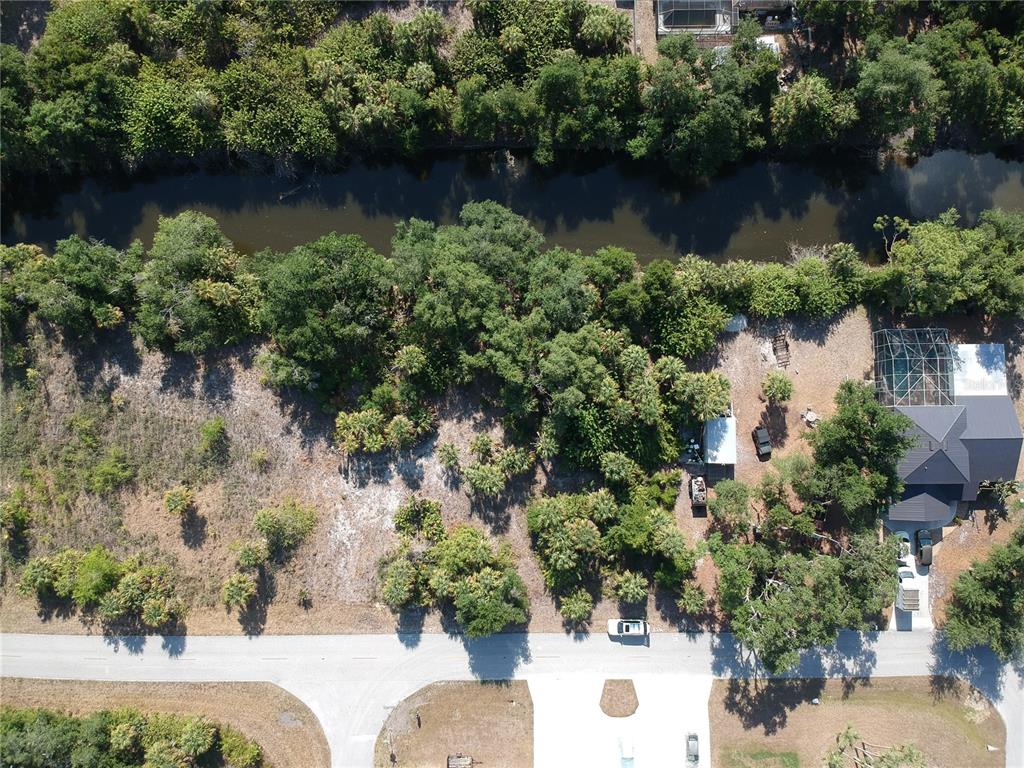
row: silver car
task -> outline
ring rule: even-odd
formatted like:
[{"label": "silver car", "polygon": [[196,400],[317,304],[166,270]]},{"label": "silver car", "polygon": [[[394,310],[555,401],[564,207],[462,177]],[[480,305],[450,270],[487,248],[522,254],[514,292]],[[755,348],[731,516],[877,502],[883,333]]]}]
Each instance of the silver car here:
[{"label": "silver car", "polygon": [[699,764],[699,747],[698,736],[694,733],[688,733],[686,741],[686,754],[687,764],[691,766],[695,766]]}]

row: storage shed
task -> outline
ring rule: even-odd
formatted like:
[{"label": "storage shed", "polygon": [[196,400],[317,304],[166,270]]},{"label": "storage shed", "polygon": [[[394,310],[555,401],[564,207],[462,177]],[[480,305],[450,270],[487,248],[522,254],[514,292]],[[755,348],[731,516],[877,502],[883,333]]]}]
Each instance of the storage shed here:
[{"label": "storage shed", "polygon": [[737,435],[736,418],[732,416],[723,416],[711,420],[705,423],[704,430],[704,456],[706,464],[729,466],[736,465],[737,449]]}]

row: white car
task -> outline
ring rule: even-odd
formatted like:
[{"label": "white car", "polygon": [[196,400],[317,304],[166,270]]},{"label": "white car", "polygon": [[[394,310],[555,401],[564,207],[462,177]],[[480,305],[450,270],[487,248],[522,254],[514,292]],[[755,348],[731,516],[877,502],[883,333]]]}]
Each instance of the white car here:
[{"label": "white car", "polygon": [[634,620],[618,618],[614,619],[609,619],[607,623],[607,630],[610,637],[622,637],[645,636],[649,634],[649,627],[646,621],[642,620]]},{"label": "white car", "polygon": [[915,572],[911,568],[907,567],[902,567],[898,569],[898,576],[901,583],[905,581],[912,581],[915,577]]}]

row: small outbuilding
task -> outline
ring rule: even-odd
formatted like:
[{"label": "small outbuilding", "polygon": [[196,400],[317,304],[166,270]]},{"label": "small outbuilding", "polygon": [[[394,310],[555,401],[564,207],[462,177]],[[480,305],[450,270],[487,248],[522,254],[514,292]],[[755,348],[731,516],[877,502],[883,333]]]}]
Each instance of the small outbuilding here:
[{"label": "small outbuilding", "polygon": [[731,466],[736,465],[737,455],[737,433],[736,418],[732,416],[723,416],[707,421],[704,427],[704,454],[705,462],[712,465]]}]

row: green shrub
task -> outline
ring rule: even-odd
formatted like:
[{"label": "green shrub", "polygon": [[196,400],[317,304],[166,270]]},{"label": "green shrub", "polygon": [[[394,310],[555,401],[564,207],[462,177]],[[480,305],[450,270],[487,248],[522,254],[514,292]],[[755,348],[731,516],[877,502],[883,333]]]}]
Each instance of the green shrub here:
[{"label": "green shrub", "polygon": [[22,594],[28,596],[35,595],[42,598],[55,591],[54,587],[57,576],[51,559],[44,557],[34,557],[27,562],[23,570],[18,586],[18,591]]},{"label": "green shrub", "polygon": [[477,434],[470,443],[470,451],[481,463],[486,462],[490,459],[494,448],[494,441],[486,434]]},{"label": "green shrub", "polygon": [[257,590],[257,582],[255,577],[248,573],[234,573],[223,583],[221,594],[224,605],[230,609],[235,608],[241,610],[247,607],[256,594]]},{"label": "green shrub", "polygon": [[438,448],[438,457],[441,464],[444,469],[450,472],[457,473],[460,471],[460,458],[458,449],[452,442],[444,442]]},{"label": "green shrub", "polygon": [[190,488],[183,486],[179,486],[166,492],[164,496],[165,507],[169,513],[178,517],[184,517],[193,510],[195,501],[193,492]]},{"label": "green shrub", "polygon": [[642,574],[626,570],[616,576],[613,588],[615,596],[621,601],[627,603],[641,603],[647,600],[649,586],[646,578]]},{"label": "green shrub", "polygon": [[252,570],[260,568],[268,561],[270,553],[267,540],[263,538],[257,538],[241,543],[238,548],[237,553],[237,563],[240,568]]},{"label": "green shrub", "polygon": [[600,464],[600,469],[609,483],[616,485],[630,485],[643,474],[638,464],[621,452],[607,452],[601,455]]},{"label": "green shrub", "polygon": [[89,474],[88,484],[89,490],[93,493],[101,495],[109,494],[134,480],[136,470],[123,448],[110,447],[105,453],[98,463],[93,467]]},{"label": "green shrub", "polygon": [[265,472],[270,466],[271,462],[269,452],[266,448],[261,447],[253,450],[250,455],[250,465],[258,472]]},{"label": "green shrub", "polygon": [[515,447],[507,447],[499,453],[494,462],[508,479],[523,475],[529,472],[534,462],[534,456],[526,449]]},{"label": "green shrub", "polygon": [[464,468],[463,475],[472,494],[487,497],[497,497],[505,490],[507,479],[501,468],[494,464],[486,464],[474,463]]},{"label": "green shrub", "polygon": [[102,546],[97,545],[82,557],[78,565],[72,596],[77,605],[85,606],[97,603],[116,586],[123,572],[121,565],[115,557]]},{"label": "green shrub", "polygon": [[121,564],[124,572],[116,587],[107,593],[99,603],[100,617],[108,624],[128,618],[138,620],[149,629],[158,629],[174,622],[184,616],[185,611],[183,603],[176,597],[172,574],[165,565],[143,565],[140,558],[134,557]]},{"label": "green shrub", "polygon": [[684,585],[679,597],[676,602],[677,608],[682,612],[689,615],[694,615],[699,614],[706,610],[707,606],[707,596],[703,588],[698,584],[692,583],[688,583]]},{"label": "green shrub", "polygon": [[594,603],[591,594],[585,589],[581,587],[571,592],[561,599],[559,608],[561,616],[568,622],[572,624],[579,624],[588,620],[593,612]]},{"label": "green shrub", "polygon": [[266,540],[272,552],[286,555],[299,546],[312,531],[316,521],[316,513],[313,508],[303,505],[294,499],[286,499],[276,507],[264,508],[256,513],[253,524]]},{"label": "green shrub", "polygon": [[789,376],[782,371],[774,370],[768,373],[762,381],[761,387],[762,393],[767,401],[773,405],[787,402],[792,398],[793,392],[793,383]]},{"label": "green shrub", "polygon": [[444,538],[445,531],[441,515],[441,506],[439,502],[425,499],[418,499],[413,496],[396,511],[394,519],[395,528],[400,533],[410,536],[421,534],[429,541],[436,542]]},{"label": "green shrub", "polygon": [[22,555],[25,548],[25,538],[32,516],[32,508],[24,488],[15,488],[0,504],[0,537],[3,548],[8,552],[18,557]]},{"label": "green shrub", "polygon": [[751,520],[750,498],[751,494],[750,487],[739,481],[725,479],[720,481],[714,486],[712,498],[708,501],[708,511],[712,518],[720,525],[733,532],[743,532],[749,527]]},{"label": "green shrub", "polygon": [[218,416],[205,421],[200,427],[199,454],[202,459],[212,464],[223,465],[228,461],[230,450],[230,442],[225,421],[222,417]]},{"label": "green shrub", "polygon": [[231,727],[222,725],[219,729],[220,743],[220,752],[226,764],[232,768],[260,768],[263,763],[263,755],[261,747],[256,743],[247,739],[243,734]]},{"label": "green shrub", "polygon": [[407,608],[415,603],[417,591],[418,571],[416,565],[404,556],[400,555],[385,563],[380,572],[381,582],[381,597],[384,603],[393,610],[397,611]]}]

